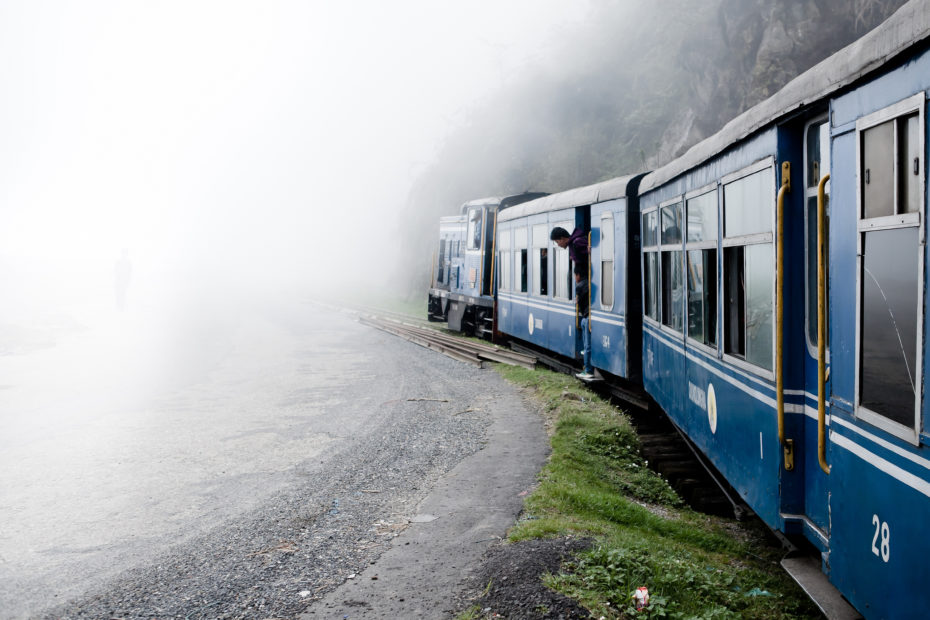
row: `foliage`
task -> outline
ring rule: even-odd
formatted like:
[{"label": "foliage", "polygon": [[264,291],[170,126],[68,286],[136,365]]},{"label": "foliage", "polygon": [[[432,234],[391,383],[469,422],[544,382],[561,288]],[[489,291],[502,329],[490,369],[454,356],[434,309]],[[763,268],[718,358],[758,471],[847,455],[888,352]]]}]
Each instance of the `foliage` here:
[{"label": "foliage", "polygon": [[[564,573],[546,577],[547,585],[583,603],[596,617],[617,618],[635,614],[639,618],[792,618],[818,615],[808,599],[776,564],[781,550],[766,543],[758,526],[739,526],[731,521],[698,514],[685,507],[668,483],[648,468],[639,453],[639,440],[627,416],[566,375],[501,366],[497,369],[507,379],[532,390],[545,412],[551,435],[552,455],[540,475],[538,488],[526,499],[523,516],[508,536],[511,542],[538,537],[577,536],[596,538],[597,545],[564,567]],[[639,586],[648,587],[652,597],[646,612],[634,612],[631,596]]]}]

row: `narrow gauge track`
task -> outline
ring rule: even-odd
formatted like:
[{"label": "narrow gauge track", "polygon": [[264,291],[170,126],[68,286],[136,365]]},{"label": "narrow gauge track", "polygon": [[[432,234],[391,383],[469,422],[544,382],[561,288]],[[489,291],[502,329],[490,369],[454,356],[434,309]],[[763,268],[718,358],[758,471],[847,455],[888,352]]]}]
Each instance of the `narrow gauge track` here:
[{"label": "narrow gauge track", "polygon": [[532,370],[536,367],[536,357],[491,345],[484,344],[445,334],[435,329],[419,327],[395,319],[360,313],[357,319],[362,323],[390,333],[463,362],[472,364],[480,367],[484,361],[490,361],[525,367]]},{"label": "narrow gauge track", "polygon": [[[643,456],[650,468],[662,475],[692,508],[701,512],[744,519],[751,512],[731,487],[682,432],[641,391],[610,381],[588,382],[588,388],[624,407],[637,430]],[[405,315],[380,311],[376,314],[355,309],[359,321],[463,362],[479,366],[486,360],[534,369],[538,363],[563,374],[573,374],[578,370],[568,362],[515,342],[510,342],[510,349],[486,344],[444,333],[433,327],[421,327],[407,322]]]}]

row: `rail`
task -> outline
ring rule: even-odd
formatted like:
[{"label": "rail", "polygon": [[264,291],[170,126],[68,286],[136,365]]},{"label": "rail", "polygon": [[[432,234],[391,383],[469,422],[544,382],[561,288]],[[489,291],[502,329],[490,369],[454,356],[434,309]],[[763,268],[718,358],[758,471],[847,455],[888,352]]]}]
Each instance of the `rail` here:
[{"label": "rail", "polygon": [[420,327],[396,319],[365,313],[359,313],[358,318],[359,322],[377,328],[460,361],[478,366],[487,361],[502,363],[532,369],[537,365],[535,356],[518,353],[495,346],[476,342],[459,337],[445,334],[435,329]]}]

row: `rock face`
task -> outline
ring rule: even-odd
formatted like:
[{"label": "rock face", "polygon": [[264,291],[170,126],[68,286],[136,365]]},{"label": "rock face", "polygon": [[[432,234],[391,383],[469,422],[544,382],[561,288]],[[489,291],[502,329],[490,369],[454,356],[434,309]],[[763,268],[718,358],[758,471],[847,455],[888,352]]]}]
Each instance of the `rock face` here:
[{"label": "rock face", "polygon": [[555,192],[657,167],[719,130],[730,119],[771,95],[800,73],[868,32],[905,4],[905,0],[682,0],[673,2],[597,2],[590,18],[577,32],[565,32],[564,47],[549,51],[550,60],[521,76],[456,134],[450,137],[437,160],[416,182],[408,202],[407,221],[418,222],[421,244],[409,244],[408,267],[421,275],[411,286],[418,294],[424,289],[437,216],[456,212],[460,204],[477,196],[514,194],[528,190]]}]

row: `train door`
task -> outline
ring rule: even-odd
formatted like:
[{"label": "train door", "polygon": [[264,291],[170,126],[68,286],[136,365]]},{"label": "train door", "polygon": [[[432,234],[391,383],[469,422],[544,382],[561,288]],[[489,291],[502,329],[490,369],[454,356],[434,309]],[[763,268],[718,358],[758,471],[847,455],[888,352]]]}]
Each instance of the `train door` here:
[{"label": "train door", "polygon": [[[804,220],[804,330],[802,352],[804,363],[804,391],[794,399],[803,429],[801,430],[802,444],[797,446],[796,460],[801,470],[796,473],[803,476],[803,507],[807,539],[826,547],[830,535],[829,478],[826,463],[826,443],[829,439],[826,423],[830,416],[829,347],[829,326],[827,322],[829,302],[828,261],[830,141],[829,124],[826,116],[807,123],[804,127],[803,144],[803,174],[795,177],[793,184],[801,184]],[[823,409],[824,423],[822,432],[818,420]],[[823,369],[819,368],[823,356]]]}]

